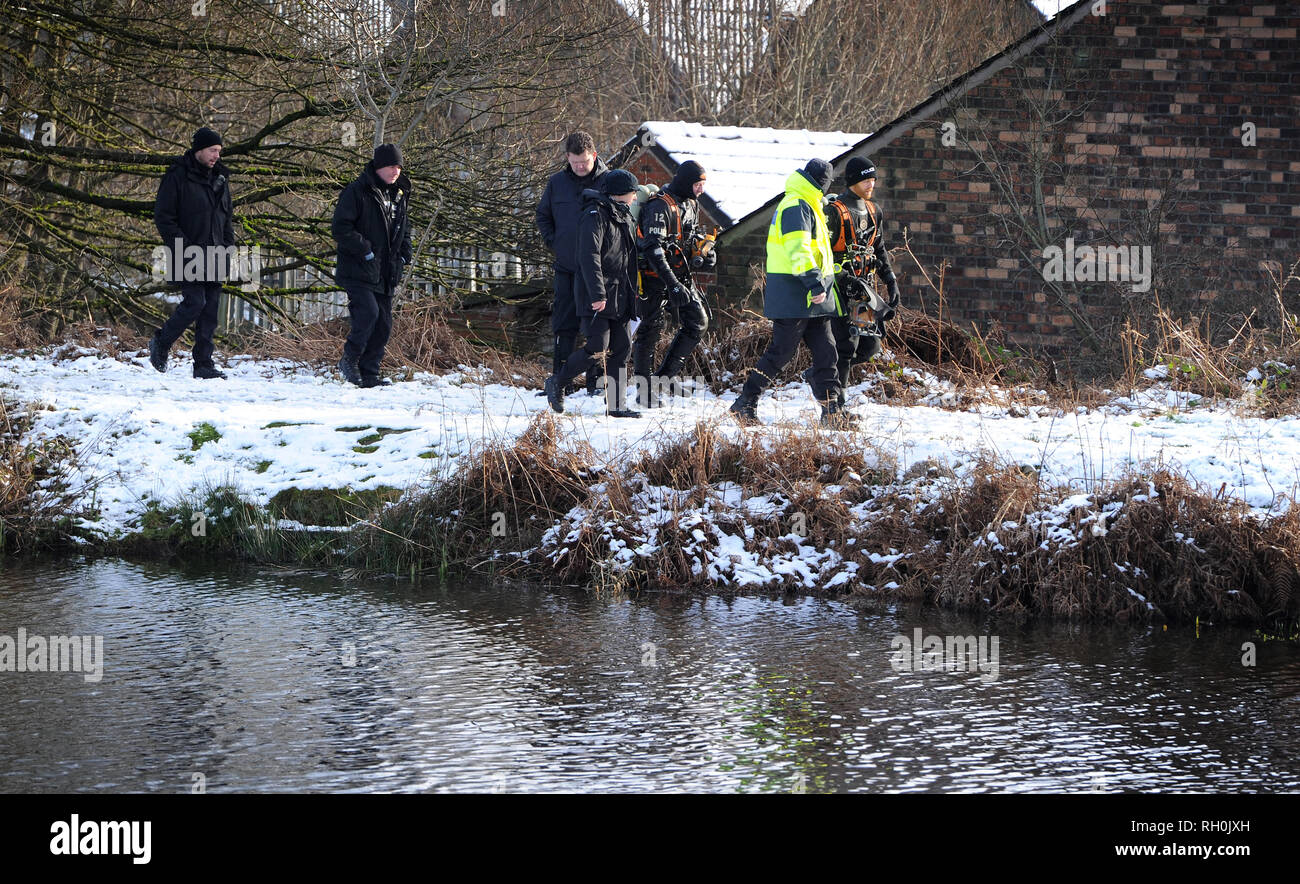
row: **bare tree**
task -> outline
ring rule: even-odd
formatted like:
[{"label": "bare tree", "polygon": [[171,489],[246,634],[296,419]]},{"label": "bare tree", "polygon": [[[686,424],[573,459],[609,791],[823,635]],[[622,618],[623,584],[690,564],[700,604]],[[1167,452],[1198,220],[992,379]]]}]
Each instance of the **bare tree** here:
[{"label": "bare tree", "polygon": [[[6,271],[27,295],[22,309],[54,326],[78,315],[154,320],[163,312],[151,274],[153,200],[159,177],[199,125],[213,125],[225,134],[223,158],[233,170],[239,238],[276,256],[263,275],[312,266],[318,279],[267,286],[249,296],[268,312],[285,314],[284,298],[308,297],[333,285],[327,280],[334,252],[328,212],[340,187],[358,171],[374,144],[387,140],[401,142],[420,188],[412,216],[422,225],[430,253],[451,244],[470,252],[504,250],[541,253],[518,195],[538,179],[543,163],[536,133],[549,123],[567,83],[582,78],[597,35],[584,21],[556,19],[542,0],[377,3],[372,0],[224,0],[220,3],[173,0],[147,4],[126,0],[34,1],[0,8],[0,223],[15,247],[3,257]],[[423,268],[453,292],[477,271],[463,262],[453,269],[433,261]]]}]

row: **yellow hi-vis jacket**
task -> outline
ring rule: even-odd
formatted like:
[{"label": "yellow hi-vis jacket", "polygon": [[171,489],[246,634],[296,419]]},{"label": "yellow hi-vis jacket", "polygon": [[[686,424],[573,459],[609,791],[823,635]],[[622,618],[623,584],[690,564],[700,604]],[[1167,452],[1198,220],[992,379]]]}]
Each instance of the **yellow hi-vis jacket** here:
[{"label": "yellow hi-vis jacket", "polygon": [[[804,318],[836,315],[838,300],[834,293],[834,259],[823,207],[823,195],[819,187],[797,170],[787,179],[785,195],[773,215],[767,238],[764,314],[771,319]],[[820,304],[812,304],[812,297],[823,291],[829,296]]]}]

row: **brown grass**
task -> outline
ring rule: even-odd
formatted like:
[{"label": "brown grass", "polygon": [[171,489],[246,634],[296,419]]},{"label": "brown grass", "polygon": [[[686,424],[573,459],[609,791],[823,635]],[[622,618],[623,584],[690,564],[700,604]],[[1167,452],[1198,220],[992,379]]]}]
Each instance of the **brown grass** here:
[{"label": "brown grass", "polygon": [[0,553],[18,553],[56,544],[62,536],[58,526],[79,508],[80,502],[66,491],[65,475],[75,456],[75,448],[61,439],[29,443],[22,440],[31,423],[30,415],[15,408],[4,397],[0,397]]},{"label": "brown grass", "polygon": [[[900,596],[945,607],[1021,615],[1118,620],[1212,620],[1254,622],[1294,622],[1300,614],[1300,599],[1293,590],[1300,578],[1300,510],[1294,506],[1283,516],[1260,517],[1242,502],[1214,495],[1169,470],[1112,482],[1094,494],[1088,506],[1071,509],[1062,519],[1043,519],[1042,514],[1058,504],[1069,491],[1041,487],[1032,472],[985,467],[969,485],[955,485],[919,506],[908,495],[895,496],[866,528],[864,542],[873,547],[887,545],[908,553],[905,562],[889,568],[862,566],[868,583],[898,582]],[[872,600],[875,590],[862,590],[860,597]],[[1101,523],[1097,513],[1110,511]]]},{"label": "brown grass", "polygon": [[814,428],[776,427],[765,433],[745,433],[733,439],[716,423],[700,422],[687,434],[668,440],[656,450],[643,453],[628,463],[627,472],[644,474],[650,483],[682,490],[706,490],[731,481],[753,494],[786,493],[799,481],[812,480],[821,485],[879,483],[893,478],[895,467],[893,460],[873,447],[865,447],[860,438]]},{"label": "brown grass", "polygon": [[[830,584],[849,562],[857,566],[855,598],[865,604],[910,601],[982,613],[1127,621],[1192,620],[1293,623],[1300,617],[1300,507],[1283,515],[1261,516],[1239,501],[1212,494],[1167,469],[1101,486],[1081,505],[1061,506],[1073,490],[1043,486],[1033,469],[977,463],[969,480],[918,477],[898,484],[893,461],[857,436],[792,429],[730,435],[717,424],[704,423],[623,464],[603,464],[587,445],[563,443],[558,422],[543,411],[516,443],[485,445],[466,458],[453,474],[377,515],[363,531],[358,550],[367,566],[402,573],[485,565],[536,581],[586,584],[600,590],[641,587],[663,591],[737,589],[717,582],[704,566],[730,567],[718,550],[722,534],[744,538],[745,551],[763,564],[803,546],[838,552],[844,563],[819,578]],[[741,501],[763,499],[766,507],[754,510],[718,502],[727,482],[739,486]],[[656,547],[650,558],[622,553],[649,541]],[[785,576],[766,586],[795,585],[797,577]],[[658,523],[645,523],[645,515],[658,511]]]},{"label": "brown grass", "polygon": [[528,548],[569,509],[590,496],[589,488],[601,475],[600,461],[587,444],[561,440],[560,428],[552,412],[539,412],[518,440],[481,444],[463,457],[452,475],[435,479],[428,491],[411,495],[379,513],[362,528],[356,553],[367,565],[398,573],[459,565],[479,566],[501,552],[517,552]]}]

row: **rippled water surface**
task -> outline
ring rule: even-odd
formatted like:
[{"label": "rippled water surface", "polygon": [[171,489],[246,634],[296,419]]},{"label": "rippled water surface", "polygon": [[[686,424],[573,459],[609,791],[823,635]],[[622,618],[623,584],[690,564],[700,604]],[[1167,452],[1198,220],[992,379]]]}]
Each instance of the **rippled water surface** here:
[{"label": "rippled water surface", "polygon": [[[0,568],[0,635],[103,635],[103,680],[68,672],[0,672],[0,791],[189,791],[199,773],[208,791],[974,791],[1295,791],[1300,788],[1300,658],[1293,646],[1261,641],[1247,629],[1047,626],[984,623],[935,612],[862,613],[844,604],[807,599],[690,599],[660,595],[604,601],[580,591],[485,585],[442,588],[259,571],[189,571],[104,560],[90,565]],[[895,671],[891,640],[921,635],[997,635],[997,677],[991,672]],[[1256,666],[1243,666],[1241,645],[1257,641]]]}]

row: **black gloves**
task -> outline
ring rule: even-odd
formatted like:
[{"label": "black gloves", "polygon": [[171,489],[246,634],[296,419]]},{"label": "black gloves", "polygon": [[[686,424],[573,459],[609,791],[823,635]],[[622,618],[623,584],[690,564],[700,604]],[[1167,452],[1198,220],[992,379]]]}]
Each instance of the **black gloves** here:
[{"label": "black gloves", "polygon": [[687,304],[690,298],[690,292],[683,286],[678,284],[669,291],[669,298],[672,305],[679,308]]},{"label": "black gloves", "polygon": [[889,299],[886,307],[881,310],[877,311],[877,318],[883,321],[887,321],[895,317],[900,301],[900,297],[899,290],[896,283],[891,281],[889,285]]}]

